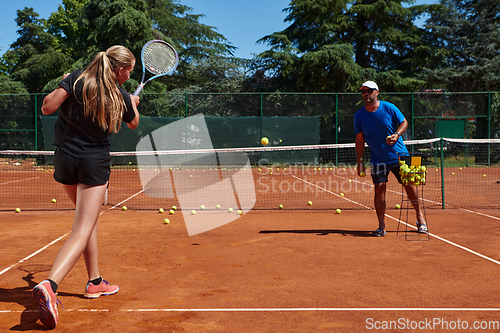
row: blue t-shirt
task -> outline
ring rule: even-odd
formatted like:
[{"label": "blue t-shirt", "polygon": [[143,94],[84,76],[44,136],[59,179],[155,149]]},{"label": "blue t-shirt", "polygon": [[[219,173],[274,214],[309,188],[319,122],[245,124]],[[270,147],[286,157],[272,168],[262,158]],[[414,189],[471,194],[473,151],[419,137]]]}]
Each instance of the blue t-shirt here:
[{"label": "blue t-shirt", "polygon": [[389,145],[386,141],[386,137],[395,133],[400,125],[405,119],[400,110],[394,105],[388,102],[380,101],[380,105],[376,111],[372,112],[367,111],[363,106],[354,116],[354,129],[355,135],[363,133],[365,141],[370,148],[370,161],[372,165],[377,165],[384,164],[389,165],[398,164],[399,156],[409,153],[400,136],[394,145]]}]

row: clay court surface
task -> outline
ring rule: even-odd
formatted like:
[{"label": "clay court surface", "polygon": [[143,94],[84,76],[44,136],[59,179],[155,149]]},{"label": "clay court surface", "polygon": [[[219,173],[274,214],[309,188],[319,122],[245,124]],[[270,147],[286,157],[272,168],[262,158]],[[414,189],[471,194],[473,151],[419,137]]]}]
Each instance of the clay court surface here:
[{"label": "clay court surface", "polygon": [[[469,331],[476,325],[490,325],[485,331],[493,331],[500,321],[500,245],[500,209],[426,209],[431,236],[429,241],[408,241],[403,234],[397,234],[399,210],[388,210],[388,235],[382,239],[369,236],[377,225],[374,210],[344,210],[340,215],[329,211],[251,211],[231,223],[205,233],[189,237],[181,213],[170,217],[171,224],[162,224],[166,215],[153,211],[122,211],[104,206],[99,220],[100,264],[103,277],[121,288],[117,295],[90,300],[82,298],[86,281],[86,272],[82,258],[59,287],[59,297],[65,308],[60,307],[57,331],[80,332],[312,332],[316,331],[339,332],[378,331],[383,325],[396,324],[403,331],[418,331],[415,325],[432,324],[433,331],[454,331],[466,324]],[[45,329],[38,320],[38,310],[30,290],[46,277],[58,251],[70,231],[74,211],[28,212],[0,212],[0,331],[39,331]],[[414,229],[409,228],[410,235],[415,236]]]}]

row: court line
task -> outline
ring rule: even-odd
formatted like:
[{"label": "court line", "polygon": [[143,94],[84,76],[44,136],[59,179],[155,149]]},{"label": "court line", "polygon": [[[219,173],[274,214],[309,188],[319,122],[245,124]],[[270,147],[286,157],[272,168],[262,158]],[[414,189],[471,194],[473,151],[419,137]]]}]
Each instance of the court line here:
[{"label": "court line", "polygon": [[[474,211],[466,208],[458,207],[453,206],[445,203],[445,206],[451,208],[457,208],[464,211],[469,213],[483,216],[492,219],[500,221],[500,217]],[[435,205],[441,205],[444,203],[437,201],[431,200],[423,198],[422,200],[425,201],[429,202]],[[374,184],[363,183],[359,181],[355,180],[352,180],[351,181],[362,184],[363,186],[366,185],[375,188]],[[392,190],[387,188],[387,192],[390,192],[398,194],[402,192]],[[347,180],[351,180],[349,178],[344,177],[336,175],[334,175],[335,177]],[[296,178],[299,179],[301,178]]]},{"label": "court line", "polygon": [[[52,245],[53,245],[71,233],[71,231],[70,231],[43,247],[12,265],[8,267],[1,271],[0,272],[0,276],[15,267],[39,253],[46,249]],[[144,189],[139,192],[133,195],[112,207],[109,208],[109,210],[113,209],[125,202],[131,199],[144,191]],[[101,211],[99,215],[100,216],[106,212],[107,211]],[[35,177],[38,178],[40,177]]]},{"label": "court line", "polygon": [[36,177],[35,177],[24,179],[13,181],[8,182],[0,183],[0,185],[3,185],[15,183],[25,181],[36,179],[41,177],[38,176]]},{"label": "court line", "polygon": [[148,189],[148,187],[144,189],[131,196],[120,202],[108,209],[110,210],[115,208],[127,201],[138,195],[143,192],[147,189]]},{"label": "court line", "polygon": [[[122,309],[117,312],[305,312],[314,311],[337,312],[357,312],[380,311],[418,311],[453,312],[464,312],[468,311],[483,312],[496,312],[500,311],[500,308],[420,308],[354,308],[326,308],[315,307],[311,308],[172,308],[140,309]],[[111,309],[66,309],[65,312],[113,312]],[[22,313],[27,312],[38,313],[38,310],[0,310],[0,313]]]},{"label": "court line", "polygon": [[46,249],[52,245],[56,243],[71,233],[69,232],[66,233],[55,240],[36,251],[24,258],[20,260],[16,263],[8,267],[1,271],[0,272],[0,276],[2,275],[14,267],[29,259]]},{"label": "court line", "polygon": [[[498,265],[500,265],[500,261],[491,258],[466,247],[453,242],[441,237],[429,232],[429,235],[437,239],[456,247],[461,249],[472,254],[480,257]],[[309,182],[294,175],[291,176],[293,177],[318,188],[326,192],[334,195],[342,199],[347,200],[358,205],[366,208],[370,210],[375,210],[372,208],[341,196],[335,193],[321,187],[313,183]],[[385,216],[398,222],[402,224],[410,227],[417,230],[417,227],[402,221],[398,219],[387,214]]]}]

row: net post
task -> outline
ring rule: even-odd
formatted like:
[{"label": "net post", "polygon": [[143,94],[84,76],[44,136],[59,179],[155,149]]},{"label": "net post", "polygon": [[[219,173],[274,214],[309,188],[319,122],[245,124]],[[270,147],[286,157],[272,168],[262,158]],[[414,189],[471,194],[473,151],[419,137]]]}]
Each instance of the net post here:
[{"label": "net post", "polygon": [[442,208],[444,211],[445,207],[445,194],[444,175],[444,140],[441,136],[440,143],[440,148],[441,154],[440,158],[441,170],[441,181],[442,199]]},{"label": "net post", "polygon": [[35,92],[34,101],[34,118],[35,140],[34,144],[35,148],[35,151],[38,151],[38,144],[37,146],[38,140],[38,134],[37,121],[38,123],[37,109],[38,105],[37,104],[37,95]]}]

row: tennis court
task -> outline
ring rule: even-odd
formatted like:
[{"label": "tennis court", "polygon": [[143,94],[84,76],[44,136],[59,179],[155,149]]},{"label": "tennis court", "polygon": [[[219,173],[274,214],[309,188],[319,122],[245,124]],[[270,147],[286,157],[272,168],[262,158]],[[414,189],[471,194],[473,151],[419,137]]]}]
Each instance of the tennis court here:
[{"label": "tennis court", "polygon": [[[347,332],[385,329],[414,331],[425,328],[440,331],[463,329],[499,330],[498,280],[500,275],[499,221],[500,169],[496,166],[448,166],[444,168],[428,163],[427,184],[422,186],[430,234],[430,241],[414,232],[414,212],[410,211],[409,227],[399,223],[400,211],[393,207],[402,200],[401,188],[392,177],[389,182],[387,219],[388,233],[383,239],[369,236],[377,226],[369,178],[354,177],[355,170],[337,164],[324,163],[306,165],[286,164],[275,154],[275,163],[251,167],[256,202],[254,207],[229,224],[189,237],[181,210],[172,215],[158,213],[158,207],[180,206],[177,199],[152,198],[144,195],[134,162],[115,163],[110,182],[107,205],[103,206],[99,221],[100,267],[104,278],[119,285],[121,290],[117,295],[90,300],[82,298],[86,277],[83,260],[79,261],[58,289],[65,310],[59,305],[60,320],[57,329],[68,331],[151,331],[286,332],[323,331]],[[74,213],[53,180],[49,161],[9,156],[3,160],[1,194],[2,202],[0,243],[0,330],[36,331],[45,329],[37,320],[38,310],[30,290],[46,276],[60,247],[69,234]],[[210,172],[221,178],[233,176],[242,169],[225,167],[214,170],[201,165],[168,168],[178,194],[196,182],[207,187]],[[201,219],[215,210],[207,205],[206,211],[198,211],[196,217]],[[408,241],[403,232],[406,228],[418,241]],[[324,156],[324,148],[312,153]],[[12,207],[22,207],[21,213],[15,213]],[[329,162],[337,155],[329,152]],[[171,224],[162,223],[167,216]],[[447,208],[442,210],[444,196]],[[241,201],[246,192],[239,192]]]}]

